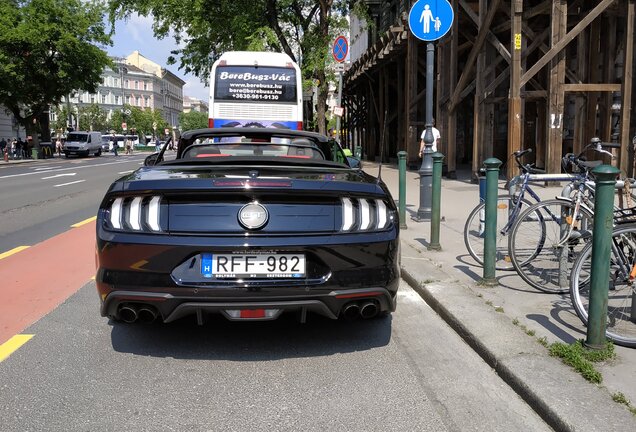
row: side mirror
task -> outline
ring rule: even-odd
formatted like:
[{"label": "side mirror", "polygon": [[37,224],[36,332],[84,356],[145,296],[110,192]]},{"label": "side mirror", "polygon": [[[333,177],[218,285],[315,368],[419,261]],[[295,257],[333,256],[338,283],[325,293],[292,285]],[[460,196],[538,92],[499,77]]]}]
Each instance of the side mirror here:
[{"label": "side mirror", "polygon": [[158,163],[163,161],[163,158],[159,159],[160,154],[158,153],[153,153],[145,158],[144,161],[144,166],[153,166],[157,164]]},{"label": "side mirror", "polygon": [[348,156],[347,159],[347,161],[350,167],[356,169],[361,169],[362,167],[362,162],[358,159],[357,158]]}]

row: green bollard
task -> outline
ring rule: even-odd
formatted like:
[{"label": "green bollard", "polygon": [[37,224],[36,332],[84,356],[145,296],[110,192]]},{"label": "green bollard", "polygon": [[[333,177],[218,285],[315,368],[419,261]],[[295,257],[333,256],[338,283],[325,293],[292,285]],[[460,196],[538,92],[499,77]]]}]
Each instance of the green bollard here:
[{"label": "green bollard", "polygon": [[398,203],[399,211],[399,217],[400,229],[407,229],[406,221],[406,161],[407,153],[404,151],[400,151],[398,154],[399,165],[398,163],[399,171],[399,199]]},{"label": "green bollard", "polygon": [[595,195],[592,246],[592,257],[590,281],[590,290],[589,313],[585,346],[594,349],[604,349],[606,345],[606,330],[608,299],[608,284],[610,268],[611,238],[613,226],[613,213],[614,193],[617,176],[621,173],[618,168],[608,165],[601,165],[592,170],[596,182]]},{"label": "green bollard", "polygon": [[440,216],[441,206],[441,183],[442,165],[444,157],[442,153],[437,152],[432,154],[433,164],[432,191],[431,198],[431,226],[430,243],[427,249],[438,251],[442,249],[439,241],[440,235],[440,224],[441,220]]},{"label": "green bollard", "polygon": [[358,145],[357,144],[354,148],[354,154],[357,159],[362,160],[362,146]]},{"label": "green bollard", "polygon": [[495,158],[490,158],[484,161],[484,165],[486,169],[486,190],[485,213],[485,228],[483,277],[481,283],[487,286],[494,286],[498,285],[495,275],[496,255],[497,217],[498,184],[499,174],[499,168],[502,162]]}]

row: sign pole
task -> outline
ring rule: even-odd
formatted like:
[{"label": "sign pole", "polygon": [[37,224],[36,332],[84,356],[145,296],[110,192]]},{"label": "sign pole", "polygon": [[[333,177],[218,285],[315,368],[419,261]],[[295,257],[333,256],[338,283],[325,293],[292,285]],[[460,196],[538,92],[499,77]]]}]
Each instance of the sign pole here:
[{"label": "sign pole", "polygon": [[433,91],[435,48],[432,42],[427,42],[426,69],[426,99],[425,103],[426,123],[426,129],[424,137],[424,142],[425,146],[422,157],[422,163],[418,172],[420,176],[420,204],[415,221],[419,222],[431,220],[433,162],[432,155],[434,152],[432,149],[434,138],[432,129],[433,125]]},{"label": "sign pole", "polygon": [[[341,108],[342,96],[342,95],[343,73],[339,71],[339,84],[338,91],[337,106]],[[338,137],[340,137],[340,141],[342,141],[342,136],[340,128],[341,128],[341,116],[336,116],[336,132]]]},{"label": "sign pole", "polygon": [[419,222],[431,220],[433,167],[433,146],[436,138],[433,134],[433,90],[435,55],[435,47],[433,42],[445,36],[451,28],[454,18],[454,12],[448,0],[417,0],[410,9],[408,22],[411,33],[417,38],[427,42],[426,57],[426,83],[425,118],[424,148],[422,152],[422,163],[418,172],[420,176],[420,203],[417,214],[412,220]]}]

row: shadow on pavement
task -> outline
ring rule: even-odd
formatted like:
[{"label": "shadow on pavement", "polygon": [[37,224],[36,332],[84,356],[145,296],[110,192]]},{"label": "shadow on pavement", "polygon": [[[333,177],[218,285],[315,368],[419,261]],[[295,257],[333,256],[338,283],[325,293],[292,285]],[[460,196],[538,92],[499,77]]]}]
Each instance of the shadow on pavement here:
[{"label": "shadow on pavement", "polygon": [[112,327],[111,336],[112,345],[115,351],[147,356],[186,359],[247,361],[269,361],[284,358],[297,358],[332,355],[338,353],[362,351],[384,346],[390,342],[392,320],[391,316],[368,320],[344,321],[337,321],[310,314],[306,324],[301,324],[293,314],[287,314],[274,321],[248,322],[231,322],[218,315],[211,315],[202,326],[197,325],[193,316],[169,324],[155,323],[148,325],[109,322]]}]

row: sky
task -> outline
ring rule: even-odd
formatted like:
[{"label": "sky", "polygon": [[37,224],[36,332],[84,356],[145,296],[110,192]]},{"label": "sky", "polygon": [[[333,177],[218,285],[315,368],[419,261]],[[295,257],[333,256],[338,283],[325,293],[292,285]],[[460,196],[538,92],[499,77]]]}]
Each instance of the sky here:
[{"label": "sky", "polygon": [[135,14],[125,21],[117,21],[115,27],[115,33],[113,37],[113,47],[107,47],[108,54],[112,56],[125,57],[137,50],[144,56],[166,68],[186,82],[183,89],[183,94],[208,102],[209,90],[195,75],[186,75],[183,71],[178,69],[179,62],[173,65],[167,65],[167,59],[171,51],[178,47],[172,37],[165,38],[160,40],[154,37],[152,29],[152,18],[144,17]]}]

